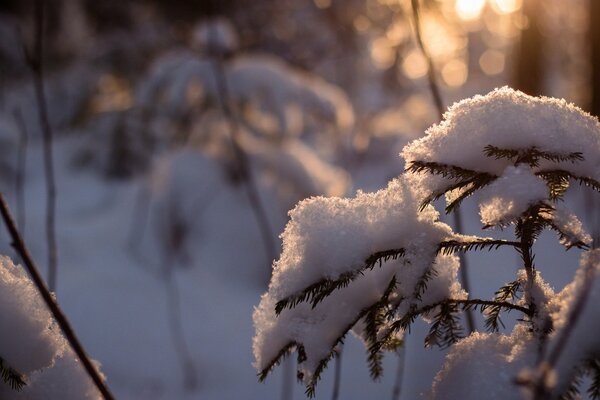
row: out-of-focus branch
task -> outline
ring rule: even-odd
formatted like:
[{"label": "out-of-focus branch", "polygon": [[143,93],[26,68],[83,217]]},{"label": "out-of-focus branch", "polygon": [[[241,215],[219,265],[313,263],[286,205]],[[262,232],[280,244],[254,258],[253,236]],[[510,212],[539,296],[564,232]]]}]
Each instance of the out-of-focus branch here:
[{"label": "out-of-focus branch", "polygon": [[112,395],[101,376],[89,358],[66,317],[51,293],[46,286],[28,250],[17,229],[5,199],[2,193],[0,193],[0,213],[10,235],[12,239],[12,245],[21,257],[26,268],[33,282],[45,303],[55,319],[68,342],[79,359],[82,363],[86,371],[102,395],[105,400],[111,400],[115,398]]},{"label": "out-of-focus branch", "polygon": [[[434,64],[431,56],[427,50],[424,44],[421,31],[420,18],[420,13],[419,0],[411,0],[413,16],[415,36],[418,45],[427,63],[428,69],[427,73],[430,91],[432,95],[434,103],[438,112],[439,120],[443,119],[444,107],[436,77]],[[462,286],[470,294],[470,284],[468,274],[468,264],[465,255],[459,253]],[[463,233],[462,214],[458,208],[453,212],[455,230],[459,233]],[[467,310],[465,314],[469,331],[474,332],[476,328],[472,310]]]},{"label": "out-of-focus branch", "polygon": [[26,53],[26,58],[32,72],[38,111],[38,115],[43,137],[44,163],[47,195],[46,204],[46,235],[48,250],[48,285],[51,291],[55,291],[56,287],[57,271],[57,250],[55,220],[56,206],[56,189],[53,156],[53,134],[51,125],[49,121],[44,85],[44,44],[45,0],[35,0],[35,39],[34,48],[32,53]]},{"label": "out-of-focus branch", "polygon": [[251,171],[251,167],[247,155],[239,143],[239,131],[240,127],[237,115],[232,109],[228,86],[224,70],[222,58],[218,51],[210,51],[213,56],[213,71],[218,90],[219,101],[223,113],[230,126],[229,132],[231,144],[236,160],[239,176],[241,176],[250,204],[258,224],[262,237],[266,255],[270,261],[274,260],[277,252],[274,240],[274,235],[270,225],[263,205],[260,199],[258,190]]},{"label": "out-of-focus branch", "polygon": [[18,126],[18,132],[19,136],[16,169],[15,187],[17,218],[17,226],[19,231],[24,234],[26,219],[24,184],[26,172],[26,161],[28,141],[28,134],[23,117],[20,109],[14,109],[14,116]]}]

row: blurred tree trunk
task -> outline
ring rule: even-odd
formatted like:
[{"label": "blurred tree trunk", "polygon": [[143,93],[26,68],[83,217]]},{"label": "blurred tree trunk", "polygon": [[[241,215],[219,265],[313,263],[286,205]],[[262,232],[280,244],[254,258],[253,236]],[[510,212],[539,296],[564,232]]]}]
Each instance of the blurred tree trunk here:
[{"label": "blurred tree trunk", "polygon": [[[515,53],[516,59],[516,63],[514,73],[514,87],[530,95],[540,95],[543,91],[544,72],[543,67],[543,38],[539,28],[540,20],[539,14],[541,4],[536,0],[527,0],[523,2],[522,16],[527,20],[526,27],[522,30],[520,41]],[[590,0],[593,3],[598,0]]]},{"label": "blurred tree trunk", "polygon": [[600,20],[600,1],[596,0],[589,0],[589,22],[588,31],[591,72],[591,82],[590,86],[591,88],[589,109],[590,113],[600,118],[600,24],[596,22]]},{"label": "blurred tree trunk", "polygon": [[[589,18],[588,29],[589,54],[590,66],[590,101],[588,107],[588,111],[593,115],[600,119],[600,26],[597,22],[600,17],[600,1],[596,0],[588,0],[588,14]],[[599,202],[595,194],[588,190],[584,199],[584,203],[588,220],[592,221],[592,236],[594,240],[594,247],[598,247],[600,236],[600,223]]]}]

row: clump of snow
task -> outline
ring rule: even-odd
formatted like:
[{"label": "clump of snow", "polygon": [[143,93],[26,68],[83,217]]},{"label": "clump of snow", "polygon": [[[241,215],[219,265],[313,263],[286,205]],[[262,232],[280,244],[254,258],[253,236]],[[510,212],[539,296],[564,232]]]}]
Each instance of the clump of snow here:
[{"label": "clump of snow", "polygon": [[497,333],[485,333],[475,332],[454,345],[446,357],[442,370],[436,375],[432,388],[432,399],[447,399],[478,400],[484,397],[491,400],[522,400],[520,387],[514,382],[518,371],[534,365],[537,352],[537,343],[525,325],[517,325],[510,336]]},{"label": "clump of snow", "polygon": [[430,207],[419,214],[414,192],[401,177],[392,181],[387,188],[374,193],[359,192],[354,199],[315,197],[302,201],[289,213],[290,221],[282,234],[283,250],[281,257],[275,262],[272,281],[269,289],[275,297],[282,298],[292,294],[323,278],[336,279],[343,273],[361,268],[367,257],[376,252],[393,249],[405,248],[408,254],[433,254],[441,241],[452,235],[450,227],[436,220],[438,216],[437,212]]},{"label": "clump of snow", "polygon": [[22,269],[16,267],[8,257],[0,256],[0,303],[2,307],[0,314],[1,326],[5,327],[0,333],[0,356],[16,369],[25,374],[51,365],[54,358],[63,351],[64,343],[56,333],[58,329],[39,294]]},{"label": "clump of snow", "polygon": [[[483,96],[479,95],[456,103],[446,112],[441,123],[433,126],[426,131],[426,136],[407,145],[401,153],[408,165],[413,161],[430,161],[457,166],[467,169],[502,176],[508,166],[513,165],[515,160],[501,159],[485,156],[484,149],[490,145],[501,149],[522,150],[534,147],[541,151],[556,153],[564,155],[577,152],[581,153],[584,159],[576,162],[564,161],[557,163],[541,160],[538,167],[533,169],[534,173],[549,167],[553,169],[563,169],[576,175],[590,177],[596,179],[600,178],[600,124],[595,118],[573,105],[563,100],[545,97],[533,97],[506,87],[495,90]],[[449,181],[438,176],[423,177],[420,183],[428,193],[448,187]]]},{"label": "clump of snow", "polygon": [[553,222],[565,236],[561,238],[561,244],[568,248],[579,242],[589,245],[592,243],[592,238],[585,230],[582,223],[575,214],[574,214],[565,207],[560,205],[556,205],[553,215]]},{"label": "clump of snow", "polygon": [[[449,227],[437,220],[438,214],[431,207],[419,214],[414,194],[404,179],[398,179],[391,182],[387,188],[374,193],[360,193],[353,199],[315,197],[301,202],[290,214],[291,219],[283,234],[283,254],[275,263],[271,282],[253,316],[256,332],[254,340],[255,368],[263,370],[283,347],[292,342],[303,345],[307,358],[300,367],[308,381],[320,360],[328,355],[336,340],[357,321],[360,311],[374,304],[380,299],[394,275],[397,279],[397,285],[391,296],[397,303],[407,298],[408,304],[401,303],[398,313],[406,312],[411,304],[418,305],[432,304],[449,297],[462,298],[466,296],[457,280],[458,260],[456,256],[435,256],[440,241],[454,237]],[[336,290],[313,309],[310,304],[303,303],[290,310],[283,310],[278,317],[275,313],[275,305],[279,300],[296,293],[325,278],[336,279],[346,272],[360,270],[369,256],[377,251],[406,248],[406,255],[396,260],[390,260],[359,277],[345,288]],[[428,282],[428,288],[419,301],[415,295],[415,287],[424,274],[433,267],[438,274]]]},{"label": "clump of snow", "polygon": [[0,383],[0,398],[39,399],[57,398],[69,400],[84,399],[100,399],[100,395],[65,340],[42,299],[33,284],[22,269],[14,265],[8,257],[0,256],[0,302],[2,309],[0,313],[0,324],[3,328],[0,332],[0,355],[8,365],[27,375],[27,385],[18,393],[6,385]]},{"label": "clump of snow", "polygon": [[519,216],[532,205],[541,201],[548,197],[548,190],[543,180],[533,174],[532,169],[527,165],[522,164],[517,166],[508,166],[499,178],[479,191],[479,205],[481,221],[484,225],[492,226],[505,223]]},{"label": "clump of snow", "polygon": [[533,97],[507,87],[494,90],[484,96],[478,95],[454,104],[444,115],[444,121],[428,129],[425,137],[410,144],[404,149],[402,155],[406,161],[419,160],[434,161],[499,175],[511,162],[507,160],[496,160],[485,156],[483,151],[486,146],[491,145],[504,149],[526,149],[534,146],[541,150],[564,154],[572,152],[582,152],[585,161],[576,163],[562,162],[560,167],[581,175],[598,176],[597,166],[600,159],[600,126],[595,118],[564,100],[545,97]]}]

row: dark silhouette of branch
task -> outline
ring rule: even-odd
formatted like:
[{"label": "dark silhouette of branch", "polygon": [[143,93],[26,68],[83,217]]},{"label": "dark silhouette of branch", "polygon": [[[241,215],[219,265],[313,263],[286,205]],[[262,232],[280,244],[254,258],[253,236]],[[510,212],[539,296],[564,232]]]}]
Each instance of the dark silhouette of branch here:
[{"label": "dark silhouette of branch", "polygon": [[342,358],[343,350],[343,345],[338,345],[337,350],[337,356],[335,357],[334,374],[333,390],[332,395],[332,400],[338,400],[340,391],[341,379]]},{"label": "dark silhouette of branch", "polygon": [[55,291],[56,287],[57,271],[57,251],[55,222],[56,204],[56,189],[53,156],[53,134],[51,125],[49,121],[44,85],[44,44],[45,0],[35,0],[35,36],[34,49],[32,53],[25,51],[27,61],[32,72],[36,98],[38,111],[38,116],[43,136],[44,161],[46,184],[47,197],[46,202],[46,235],[48,250],[48,285],[51,291]]},{"label": "dark silhouette of branch", "polygon": [[3,194],[0,192],[0,213],[8,231],[12,239],[12,245],[21,257],[26,268],[33,282],[73,350],[83,365],[86,371],[102,395],[105,400],[112,400],[114,398],[94,365],[87,355],[84,349],[67,319],[56,301],[44,282],[19,232],[16,227],[15,223]]},{"label": "dark silhouette of branch", "polygon": [[[432,95],[434,103],[438,112],[439,120],[443,119],[444,107],[436,77],[434,64],[431,56],[425,46],[422,38],[420,22],[420,13],[419,0],[411,0],[413,14],[415,35],[417,43],[427,63],[428,69],[428,79],[430,91]],[[468,264],[465,255],[459,254],[461,270],[461,278],[462,284],[466,292],[470,294],[470,285],[468,277]],[[454,209],[454,225],[457,232],[461,234],[463,230],[462,221],[462,216],[460,210]],[[476,329],[475,323],[472,312],[469,310],[465,312],[468,329],[472,334]]]},{"label": "dark silhouette of branch", "polygon": [[24,236],[26,219],[24,184],[26,172],[26,161],[28,141],[28,134],[22,114],[21,110],[17,108],[14,111],[14,116],[18,126],[18,131],[19,135],[16,168],[15,190],[16,198],[17,224],[18,229]]},{"label": "dark silhouette of branch", "polygon": [[293,400],[293,393],[294,371],[294,361],[291,357],[284,360],[283,364],[283,375],[281,393],[281,400]]},{"label": "dark silhouette of branch", "polygon": [[392,393],[392,400],[400,400],[404,372],[405,352],[405,346],[404,344],[398,348],[396,352],[398,359],[398,367],[395,381]]}]

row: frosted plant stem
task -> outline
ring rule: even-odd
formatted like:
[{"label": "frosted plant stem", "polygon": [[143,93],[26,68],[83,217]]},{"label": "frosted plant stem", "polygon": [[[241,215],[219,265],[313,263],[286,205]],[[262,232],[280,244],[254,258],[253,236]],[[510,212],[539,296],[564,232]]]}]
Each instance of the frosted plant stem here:
[{"label": "frosted plant stem", "polygon": [[339,345],[336,352],[337,354],[335,358],[334,374],[333,391],[332,396],[332,400],[338,400],[340,391],[341,376],[342,362],[343,349],[343,345]]},{"label": "frosted plant stem", "polygon": [[396,352],[398,359],[398,367],[395,381],[392,393],[392,400],[400,400],[401,396],[402,387],[404,371],[405,355],[405,345],[403,344]]},{"label": "frosted plant stem", "polygon": [[266,256],[270,262],[276,258],[276,246],[274,240],[274,235],[269,223],[264,207],[260,199],[259,193],[254,180],[247,155],[241,147],[238,141],[239,131],[239,124],[235,114],[231,108],[229,92],[221,58],[217,54],[213,63],[213,71],[218,88],[219,100],[222,110],[230,126],[230,140],[236,159],[239,172],[241,177],[252,209],[262,236]]},{"label": "frosted plant stem", "polygon": [[27,57],[29,65],[32,71],[38,110],[38,114],[43,136],[44,164],[47,196],[46,199],[46,235],[48,251],[48,286],[51,291],[56,291],[57,269],[57,250],[55,220],[56,206],[56,189],[53,156],[53,133],[49,120],[45,96],[44,81],[44,40],[45,0],[36,0],[35,5],[35,36],[34,55]]},{"label": "frosted plant stem", "polygon": [[33,282],[45,303],[55,319],[64,335],[90,377],[102,395],[105,400],[110,400],[114,399],[103,379],[89,358],[62,310],[60,308],[54,297],[48,289],[41,276],[16,226],[3,194],[0,192],[0,213],[10,235],[12,239],[12,245],[20,255],[27,270]]},{"label": "frosted plant stem", "polygon": [[24,235],[26,222],[25,199],[24,183],[26,174],[26,164],[28,140],[28,134],[22,114],[21,109],[14,109],[14,115],[18,126],[19,136],[17,157],[16,164],[16,174],[15,185],[17,216],[17,226],[19,231]]},{"label": "frosted plant stem", "polygon": [[[426,48],[422,38],[420,22],[419,0],[411,0],[414,24],[415,37],[422,54],[426,60],[428,68],[427,72],[429,87],[436,108],[438,112],[438,118],[443,120],[444,111],[444,107],[438,83],[437,82],[433,60]],[[459,253],[462,286],[468,294],[471,294],[470,286],[468,276],[468,267],[465,255]],[[457,233],[462,233],[463,229],[462,224],[462,215],[459,208],[454,209],[454,223]],[[465,313],[468,328],[471,333],[475,331],[476,328],[472,310],[466,310]]]}]

